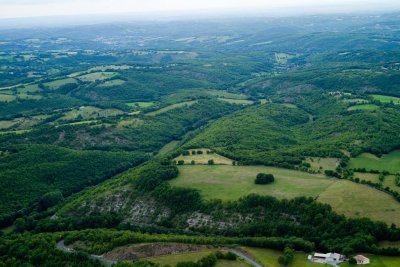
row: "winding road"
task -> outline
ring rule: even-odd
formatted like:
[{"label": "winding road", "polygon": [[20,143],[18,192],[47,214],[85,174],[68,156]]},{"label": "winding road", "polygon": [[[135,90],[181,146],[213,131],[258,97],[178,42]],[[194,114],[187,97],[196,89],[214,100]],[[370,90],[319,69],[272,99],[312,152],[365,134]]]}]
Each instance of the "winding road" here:
[{"label": "winding road", "polygon": [[256,267],[264,267],[264,266],[255,261],[248,256],[241,252],[237,250],[235,250],[231,249],[233,250],[229,250],[243,260],[250,264],[251,266]]}]

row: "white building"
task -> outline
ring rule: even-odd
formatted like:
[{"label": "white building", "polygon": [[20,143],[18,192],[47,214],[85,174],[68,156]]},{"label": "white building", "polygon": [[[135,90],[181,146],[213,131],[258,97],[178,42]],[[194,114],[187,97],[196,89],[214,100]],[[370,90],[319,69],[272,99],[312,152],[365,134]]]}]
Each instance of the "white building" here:
[{"label": "white building", "polygon": [[311,257],[311,261],[314,262],[325,264],[337,264],[342,262],[345,260],[345,256],[342,255],[337,253],[325,253],[327,254],[320,253],[316,253]]},{"label": "white building", "polygon": [[358,265],[363,265],[370,264],[370,259],[362,255],[358,255],[353,258],[356,260],[356,261]]}]

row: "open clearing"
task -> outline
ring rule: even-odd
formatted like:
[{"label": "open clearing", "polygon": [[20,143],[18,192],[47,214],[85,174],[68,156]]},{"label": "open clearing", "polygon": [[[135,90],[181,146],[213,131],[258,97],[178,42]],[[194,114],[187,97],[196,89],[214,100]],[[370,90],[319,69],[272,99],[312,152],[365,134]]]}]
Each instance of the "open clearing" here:
[{"label": "open clearing", "polygon": [[[292,170],[261,166],[253,166],[209,165],[187,165],[178,167],[180,173],[177,178],[170,181],[172,186],[186,187],[198,189],[205,198],[209,199],[236,200],[244,196],[254,193],[273,196],[281,199],[286,198],[293,198],[299,196],[305,196],[316,197],[337,181],[329,178],[323,175],[315,175],[303,172]],[[268,185],[258,185],[254,184],[255,177],[259,173],[269,173],[275,175],[275,182]]]},{"label": "open clearing", "polygon": [[373,111],[378,109],[379,107],[379,106],[372,104],[365,104],[361,105],[358,105],[352,106],[348,108],[348,111],[353,111],[360,110]]},{"label": "open clearing", "polygon": [[370,170],[388,171],[391,173],[395,173],[400,172],[400,150],[396,150],[388,154],[386,154],[381,157],[380,158],[372,154],[368,153],[363,153],[355,158],[351,158],[349,168],[364,168]]},{"label": "open clearing", "polygon": [[[242,250],[246,251],[249,255],[260,263],[264,266],[269,267],[279,267],[283,266],[278,263],[278,259],[282,254],[282,252],[274,250],[268,249],[257,248],[243,247]],[[307,259],[308,254],[301,252],[294,252],[294,258],[293,263],[288,266],[293,267],[314,267],[323,266],[318,264],[309,262]]]},{"label": "open clearing", "polygon": [[317,171],[323,172],[326,170],[335,170],[339,163],[339,159],[337,158],[324,158],[314,157],[310,157],[305,160],[305,162],[310,164],[312,170]]},{"label": "open clearing", "polygon": [[[355,172],[354,175],[355,178],[360,178],[358,179],[363,180],[370,181],[376,183],[380,183],[379,176],[379,174],[369,173],[365,173]],[[388,187],[400,193],[400,187],[396,186],[395,181],[395,175],[387,175],[382,183],[383,187]]]},{"label": "open clearing", "polygon": [[147,113],[144,115],[151,116],[155,116],[169,111],[174,109],[181,108],[186,106],[190,106],[198,102],[195,100],[191,101],[187,101],[170,105],[168,106],[155,111]]},{"label": "open clearing", "polygon": [[1,94],[0,95],[0,102],[10,102],[15,100],[16,98],[16,96],[15,95]]},{"label": "open clearing", "polygon": [[67,79],[62,79],[49,82],[43,84],[46,86],[51,90],[55,90],[60,88],[60,87],[71,83],[75,84],[78,82],[75,79],[71,78],[65,78]]},{"label": "open clearing", "polygon": [[175,141],[172,141],[168,143],[161,148],[159,152],[160,155],[164,155],[170,152],[171,152],[179,145],[180,141],[179,141],[173,140]]},{"label": "open clearing", "polygon": [[244,94],[238,94],[225,91],[221,90],[206,90],[205,92],[210,95],[215,96],[219,98],[237,99],[238,100],[245,100],[249,97]]},{"label": "open clearing", "polygon": [[38,86],[37,84],[27,84],[29,85],[25,85],[21,88],[19,88],[18,87],[17,92],[22,94],[25,93],[25,94],[28,93],[40,92],[41,90]]},{"label": "open clearing", "polygon": [[389,103],[400,104],[400,98],[391,96],[381,95],[371,95],[375,101],[376,100],[377,100],[383,103]]},{"label": "open clearing", "polygon": [[87,74],[77,77],[77,78],[84,82],[88,82],[101,81],[109,79],[117,75],[119,73],[113,72],[96,72]]},{"label": "open clearing", "polygon": [[63,120],[67,120],[84,119],[82,120],[94,119],[104,117],[110,117],[120,115],[124,113],[120,110],[116,109],[103,109],[95,107],[90,106],[87,106],[67,112],[61,119]]},{"label": "open clearing", "polygon": [[146,258],[150,261],[159,264],[175,266],[178,263],[184,261],[191,261],[195,262],[206,256],[207,256],[211,253],[216,251],[218,250],[214,250],[208,249],[210,250],[206,250],[195,252],[184,253],[173,255],[169,255],[163,256]]},{"label": "open clearing", "polygon": [[345,103],[358,104],[367,104],[369,101],[365,99],[357,98],[355,99],[344,99],[341,101]]},{"label": "open clearing", "polygon": [[367,217],[373,220],[383,221],[389,224],[394,223],[400,226],[400,203],[396,201],[393,197],[385,193],[371,187],[344,180],[340,180],[339,182],[335,183],[318,196],[318,201],[331,205],[334,210],[340,214],[343,214],[350,217]]},{"label": "open clearing", "polygon": [[223,98],[218,98],[218,100],[224,101],[229,103],[232,104],[249,105],[253,104],[254,102],[250,100],[240,99]]},{"label": "open clearing", "polygon": [[121,85],[125,83],[125,81],[121,79],[116,79],[114,80],[106,81],[98,85],[98,87],[108,87],[117,86]]},{"label": "open clearing", "polygon": [[[378,255],[362,254],[364,255],[370,259],[371,263],[367,265],[363,265],[365,266],[372,267],[396,267],[400,266],[400,257],[376,256]],[[339,265],[342,267],[349,267],[352,266],[347,263],[343,263]],[[363,266],[361,265],[356,265],[359,266]]]},{"label": "open clearing", "polygon": [[[211,151],[209,149],[201,148],[197,149],[190,149],[188,150],[190,154],[190,155],[185,156],[181,155],[173,160],[177,162],[181,160],[183,160],[185,165],[186,164],[191,164],[192,161],[195,161],[195,164],[208,164],[208,160],[214,160],[214,164],[221,165],[232,165],[232,160],[228,158],[222,156],[215,153],[207,154],[207,151]],[[198,154],[197,151],[202,151],[202,154]],[[195,152],[196,150],[196,154],[192,154],[194,150]]]},{"label": "open clearing", "polygon": [[150,107],[155,105],[155,103],[153,102],[130,102],[125,104],[129,106],[130,107],[136,107],[145,108]]}]

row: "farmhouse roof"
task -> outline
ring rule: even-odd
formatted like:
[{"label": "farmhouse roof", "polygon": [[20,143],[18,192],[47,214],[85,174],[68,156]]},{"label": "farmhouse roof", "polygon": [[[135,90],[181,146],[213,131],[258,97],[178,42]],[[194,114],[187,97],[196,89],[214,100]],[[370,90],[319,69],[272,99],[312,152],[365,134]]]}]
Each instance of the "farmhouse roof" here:
[{"label": "farmhouse roof", "polygon": [[362,255],[359,255],[355,256],[355,258],[357,261],[361,261],[368,260],[368,258]]}]

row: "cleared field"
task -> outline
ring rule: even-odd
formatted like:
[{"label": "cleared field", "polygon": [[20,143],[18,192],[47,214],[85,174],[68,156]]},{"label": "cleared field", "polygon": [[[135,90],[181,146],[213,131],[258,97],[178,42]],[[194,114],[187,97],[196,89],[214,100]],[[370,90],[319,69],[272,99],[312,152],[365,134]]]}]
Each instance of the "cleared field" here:
[{"label": "cleared field", "polygon": [[360,104],[367,104],[368,102],[369,101],[364,99],[358,98],[356,99],[344,99],[341,101],[345,103]]},{"label": "cleared field", "polygon": [[61,119],[64,120],[74,120],[79,118],[84,120],[100,118],[101,117],[110,117],[120,115],[124,113],[120,110],[116,109],[103,109],[95,107],[90,106],[87,106],[67,112]]},{"label": "cleared field", "polygon": [[[379,176],[378,174],[369,173],[365,173],[355,172],[354,175],[355,178],[360,178],[358,179],[363,180],[370,181],[376,183],[380,183]],[[382,182],[383,187],[388,187],[400,193],[400,187],[396,186],[395,181],[395,175],[388,175],[386,176],[385,177],[383,183]]]},{"label": "cleared field", "polygon": [[381,157],[380,158],[372,154],[368,153],[363,153],[355,158],[351,158],[349,165],[349,168],[364,168],[370,170],[388,171],[391,173],[395,173],[400,172],[400,150],[396,150],[388,154],[386,154]]},{"label": "cleared field", "polygon": [[[378,255],[362,254],[364,255],[370,259],[371,263],[364,266],[373,267],[396,267],[400,266],[400,257],[376,256]],[[347,267],[352,266],[347,263],[343,263],[339,265],[342,267]]]},{"label": "cleared field", "polygon": [[119,73],[113,72],[96,72],[87,74],[77,77],[77,78],[84,82],[88,82],[101,81],[109,79],[117,75]]},{"label": "cleared field", "polygon": [[348,111],[363,110],[371,111],[376,110],[380,107],[379,106],[372,104],[362,104],[364,105],[360,105],[350,106],[352,107],[348,108]]},{"label": "cleared field", "polygon": [[[207,165],[186,165],[179,167],[180,174],[177,178],[170,181],[171,185],[181,187],[186,187],[198,189],[205,198],[210,199],[235,200],[252,193],[256,193],[262,195],[270,195],[281,199],[286,198],[293,198],[299,196],[307,196],[316,197],[336,182],[338,180],[330,179],[323,175],[315,175],[303,172],[285,169],[261,166],[255,166]],[[255,177],[259,173],[269,173],[275,175],[275,182],[268,185],[258,185],[254,184]]]},{"label": "cleared field", "polygon": [[275,61],[279,64],[287,64],[288,60],[292,58],[294,58],[294,56],[289,54],[283,53],[275,53]]},{"label": "cleared field", "polygon": [[16,98],[16,96],[15,95],[1,94],[0,95],[0,102],[10,102],[15,100]]},{"label": "cleared field", "polygon": [[23,93],[21,93],[16,96],[20,99],[29,100],[27,99],[32,100],[38,100],[43,98],[43,96],[39,95],[31,95]]},{"label": "cleared field", "polygon": [[215,250],[204,250],[204,251],[185,253],[173,255],[168,255],[164,256],[154,257],[147,258],[147,260],[151,261],[151,262],[165,265],[169,265],[174,266],[178,263],[184,261],[193,261],[195,262],[208,255],[211,253],[217,251]]},{"label": "cleared field", "polygon": [[226,91],[220,90],[206,90],[205,92],[210,95],[215,96],[216,96],[219,98],[224,98],[233,99],[244,100],[248,98],[247,96],[243,94],[239,94],[231,93]]},{"label": "cleared field", "polygon": [[120,79],[116,79],[114,80],[106,81],[98,85],[98,87],[108,87],[117,86],[121,85],[125,83],[125,81]]},{"label": "cleared field", "polygon": [[[214,160],[214,164],[231,165],[232,165],[232,160],[228,158],[222,156],[215,153],[209,154],[207,154],[207,151],[211,151],[208,149],[201,148],[199,149],[189,149],[190,155],[185,156],[181,155],[173,160],[176,160],[174,161],[184,160],[184,164],[191,164],[191,161],[194,160],[196,165],[197,164],[208,164],[208,160]],[[197,154],[197,152],[194,156],[192,153],[194,151],[202,151],[203,153],[201,154]]]},{"label": "cleared field", "polygon": [[24,93],[29,93],[40,92],[41,90],[38,86],[37,84],[27,84],[29,85],[25,85],[21,88],[18,88],[17,91],[17,93],[23,94]]},{"label": "cleared field", "polygon": [[310,157],[305,160],[305,162],[310,164],[311,165],[311,169],[315,171],[319,171],[323,172],[325,170],[335,170],[339,163],[339,159],[335,158],[324,158],[314,157]]},{"label": "cleared field", "polygon": [[239,259],[235,260],[237,261],[220,260],[219,260],[215,266],[216,267],[250,267],[250,265],[243,261]]},{"label": "cleared field", "polygon": [[143,124],[144,122],[143,120],[136,118],[132,118],[128,119],[122,120],[118,122],[118,127],[132,128],[137,127]]},{"label": "cleared field", "polygon": [[145,108],[150,107],[155,105],[155,103],[153,102],[130,102],[125,104],[128,105],[130,107],[134,107],[139,106],[137,107]]},{"label": "cleared field", "polygon": [[180,141],[172,141],[170,142],[161,148],[159,152],[160,155],[164,155],[172,151],[178,146],[179,142]]},{"label": "cleared field", "polygon": [[384,242],[380,242],[379,245],[381,247],[393,247],[400,248],[400,241],[394,242],[386,241],[382,241]]},{"label": "cleared field", "polygon": [[168,106],[155,111],[147,113],[144,115],[151,116],[155,116],[169,111],[175,109],[187,106],[190,106],[198,102],[195,100],[192,101],[187,101],[170,105]]},{"label": "cleared field", "polygon": [[240,99],[223,98],[218,98],[218,100],[225,101],[232,104],[249,105],[253,104],[254,102],[250,100]]},{"label": "cleared field", "polygon": [[334,210],[339,213],[351,217],[367,217],[373,220],[383,221],[389,224],[394,223],[400,226],[400,203],[396,201],[393,197],[385,193],[365,185],[357,184],[346,180],[342,180],[331,185],[329,188],[319,195],[318,201],[331,205]]},{"label": "cleared field", "polygon": [[[246,247],[241,248],[244,250],[256,260],[264,266],[267,267],[279,267],[283,266],[278,263],[278,259],[282,254],[282,252],[269,249],[254,248]],[[308,254],[301,252],[295,252],[293,263],[288,266],[293,267],[314,267],[323,266],[318,264],[310,262],[307,259]]]},{"label": "cleared field", "polygon": [[379,95],[373,94],[375,95],[371,95],[375,101],[376,100],[377,100],[383,103],[389,103],[400,104],[400,98],[391,96]]},{"label": "cleared field", "polygon": [[43,84],[46,86],[51,90],[55,90],[59,88],[64,85],[72,83],[77,83],[77,81],[75,79],[71,78],[64,78],[66,79],[61,79],[45,83]]}]

